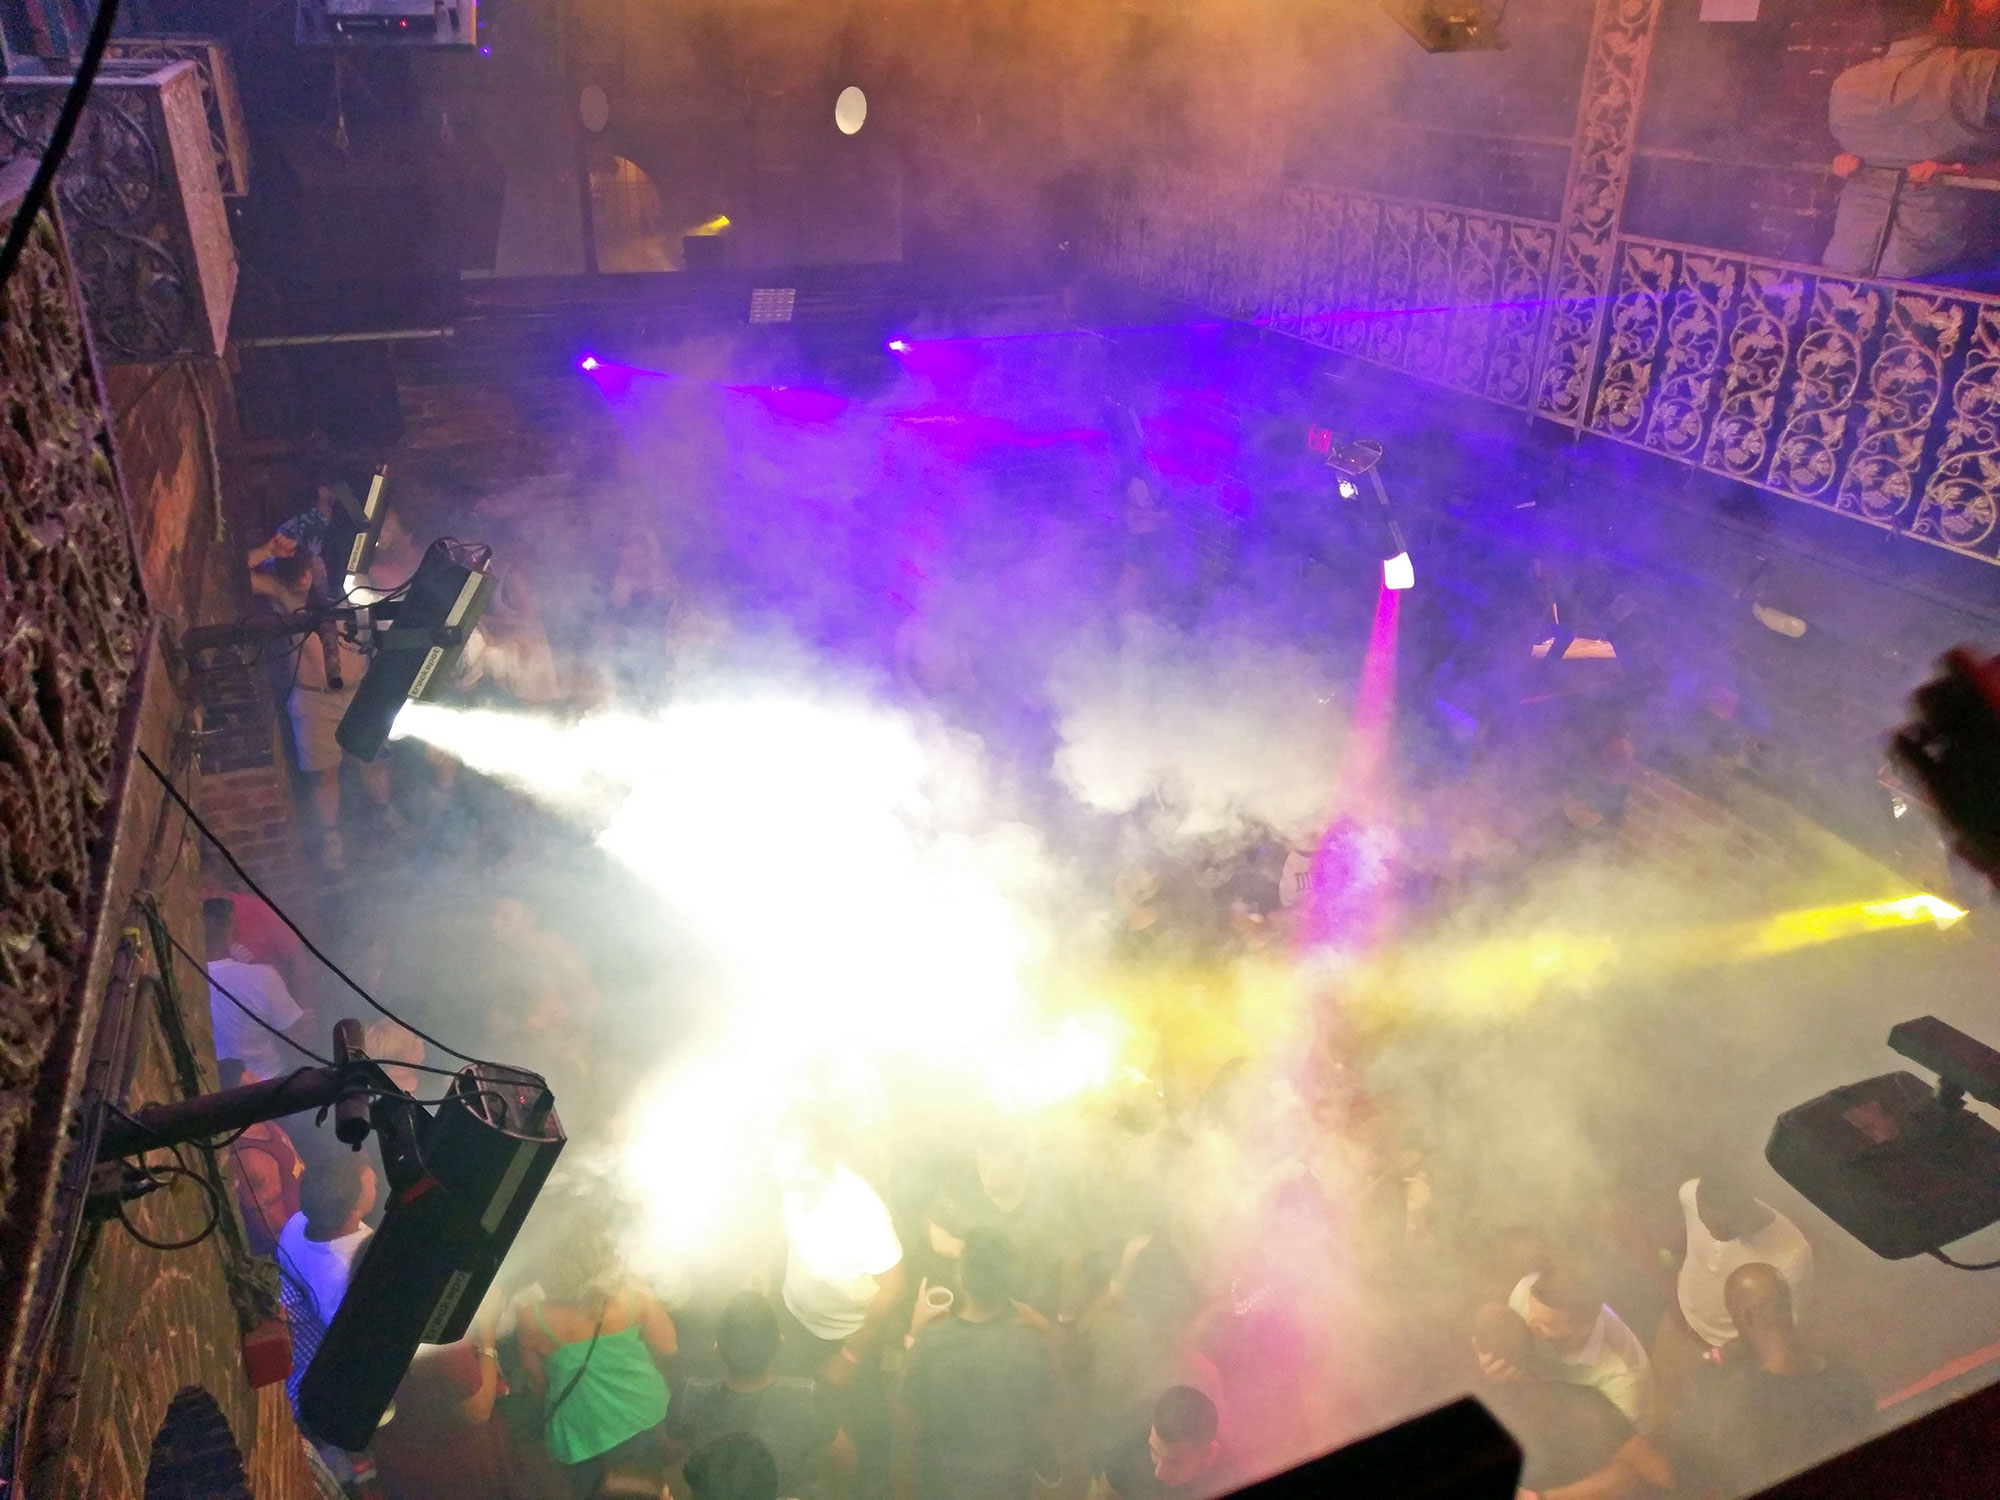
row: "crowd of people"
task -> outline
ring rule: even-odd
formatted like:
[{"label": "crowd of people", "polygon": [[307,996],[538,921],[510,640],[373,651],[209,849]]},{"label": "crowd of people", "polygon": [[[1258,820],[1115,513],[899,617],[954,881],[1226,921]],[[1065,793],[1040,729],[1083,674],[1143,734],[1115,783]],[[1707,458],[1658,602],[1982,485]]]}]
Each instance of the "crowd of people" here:
[{"label": "crowd of people", "polygon": [[[1558,1213],[1494,1210],[1511,1192],[1366,1079],[1352,1018],[1317,1014],[1309,1046],[1266,1057],[1193,1012],[1259,962],[1280,962],[1309,934],[1363,946],[1390,940],[1366,911],[1445,907],[1490,864],[1615,828],[1633,749],[1615,718],[1587,726],[1588,750],[1527,800],[1464,778],[1425,803],[1437,848],[1408,826],[1388,853],[1358,821],[1303,843],[1269,828],[1163,849],[1136,835],[1103,839],[1108,966],[1138,987],[1198,974],[1202,995],[1163,1010],[1141,1080],[1024,1121],[972,1104],[935,1135],[796,1106],[773,1123],[773,1159],[755,1171],[765,1219],[696,1277],[667,1285],[634,1260],[616,1197],[587,1186],[550,1190],[463,1341],[419,1352],[368,1455],[326,1455],[355,1493],[432,1500],[674,1494],[709,1500],[1198,1500],[1472,1388],[1523,1442],[1527,1490],[1568,1500],[1741,1495],[1873,1430],[1869,1387],[1814,1337],[1812,1248],[1796,1225],[1756,1195],[1753,1147],[1683,1178],[1670,1254],[1674,1272],[1574,1236]],[[332,630],[313,629],[275,663],[334,946],[371,991],[425,997],[424,1021],[549,1075],[578,1143],[616,1113],[623,1083],[662,1041],[623,1034],[651,959],[587,926],[601,906],[577,840],[507,790],[407,743],[365,766],[346,757],[331,733],[366,666]],[[724,609],[694,602],[649,526],[626,525],[593,561],[610,583],[587,594],[536,586],[537,518],[496,505],[436,521],[506,533],[500,590],[454,691],[466,699],[529,707],[659,701],[729,637]],[[334,1315],[383,1211],[380,1167],[303,1119],[246,1130],[230,1148],[246,1228],[281,1270],[298,1379]],[[264,902],[218,871],[204,909],[216,1047],[227,1082],[272,1077],[294,1064],[278,1032],[320,1049],[344,1004]],[[255,594],[292,622],[353,590],[336,572],[356,517],[352,487],[331,472],[250,560]],[[1119,612],[1174,611],[1203,583],[1176,549],[1171,513],[1143,482],[1113,509],[1103,595]],[[878,665],[901,692],[977,713],[981,664],[969,637],[915,589]],[[367,1050],[414,1092],[424,1040],[386,1018],[368,1027]],[[422,555],[393,509],[364,587],[396,588]],[[349,876],[356,848],[407,850],[414,874],[382,891]]]},{"label": "crowd of people", "polygon": [[[1249,1165],[1234,1145],[1216,1162],[1217,1126],[1262,1117],[1263,1071],[1248,1063],[1222,1072],[1179,1118],[1148,1092],[1096,1121],[986,1118],[947,1150],[883,1149],[814,1110],[787,1117],[769,1170],[771,1225],[737,1260],[666,1298],[624,1259],[620,1209],[588,1188],[550,1198],[537,1208],[548,1231],[523,1245],[461,1343],[421,1350],[374,1445],[351,1473],[356,1493],[403,1497],[686,1495],[751,1500],[892,1496],[892,1500],[1100,1500],[1216,1496],[1422,1404],[1472,1388],[1524,1445],[1526,1489],[1567,1500],[1744,1495],[1874,1430],[1873,1394],[1851,1366],[1810,1339],[1814,1254],[1801,1230],[1721,1165],[1680,1187],[1684,1243],[1655,1327],[1610,1306],[1595,1258],[1526,1231],[1497,1236],[1482,1261],[1440,1255],[1424,1161],[1386,1147],[1364,1166],[1282,1149],[1228,1199],[1242,1219],[1218,1225],[1211,1176]],[[281,1268],[299,1376],[339,1304],[382,1201],[377,1167],[304,1123],[248,1131],[231,1148],[245,1222]],[[236,911],[261,905],[237,893],[208,902],[214,983],[280,1019],[289,994],[283,952],[246,947]],[[1385,1322],[1342,1304],[1347,1278],[1395,1309]],[[272,1067],[262,1055],[225,1061],[230,1082]],[[1483,1266],[1475,1279],[1441,1288],[1443,1267]]]}]

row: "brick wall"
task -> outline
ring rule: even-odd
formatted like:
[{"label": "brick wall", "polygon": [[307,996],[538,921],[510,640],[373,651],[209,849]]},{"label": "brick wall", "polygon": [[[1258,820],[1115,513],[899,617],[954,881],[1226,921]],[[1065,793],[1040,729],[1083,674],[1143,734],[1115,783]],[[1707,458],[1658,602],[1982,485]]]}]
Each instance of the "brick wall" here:
[{"label": "brick wall", "polygon": [[1633,233],[1806,262],[1817,261],[1830,231],[1837,184],[1825,170],[1836,149],[1825,123],[1831,83],[1841,70],[1877,51],[1883,38],[1879,21],[1867,0],[1764,0],[1754,23],[1703,23],[1695,3],[1666,5],[1656,40],[1639,131],[1639,153],[1626,203],[1625,227]]},{"label": "brick wall", "polygon": [[279,718],[281,709],[259,652],[253,648],[219,648],[199,653],[194,660],[194,694],[202,713],[200,808],[204,819],[257,880],[289,911],[310,907],[314,884],[304,851],[298,806]]},{"label": "brick wall", "polygon": [[[268,1398],[250,1389],[243,1371],[238,1314],[227,1277],[227,1241],[219,1234],[187,1249],[164,1251],[141,1245],[113,1219],[79,1249],[83,1267],[44,1350],[28,1462],[35,1495],[96,1500],[141,1500],[155,1437],[176,1395],[191,1387],[209,1393],[226,1419],[235,1444],[260,1476],[257,1500],[302,1500],[314,1490],[288,1409],[267,1413]],[[170,928],[193,953],[201,952],[199,852],[191,830],[148,773],[138,768],[127,785],[114,844],[118,854],[106,877],[106,943],[115,943],[137,896],[148,892],[157,900]],[[157,971],[143,942],[140,977],[127,1003],[135,1007],[132,1081],[118,1093],[123,1108],[175,1097],[183,1091],[158,1011]],[[158,653],[144,682],[137,740],[161,765],[172,766],[187,709]],[[183,1239],[201,1229],[209,1217],[206,1197],[185,1181],[129,1207],[132,1225],[155,1240]],[[183,1026],[197,1053],[204,1088],[217,1087],[205,986],[199,973],[183,958],[172,976]]]},{"label": "brick wall", "polygon": [[111,366],[105,372],[107,404],[113,412],[116,444],[143,575],[154,607],[178,627],[204,617],[204,597],[210,577],[211,553],[218,540],[217,507],[220,436],[229,421],[230,395],[227,374],[214,362],[200,361],[152,366]]},{"label": "brick wall", "polygon": [[[1261,66],[1294,74],[1291,85],[1238,108],[1253,115],[1263,135],[1283,141],[1287,177],[1547,219],[1561,214],[1593,0],[1515,0],[1506,10],[1504,51],[1428,55],[1374,6],[1315,16],[1300,29],[1298,58],[1269,36],[1252,36]],[[1881,26],[1869,0],[1764,0],[1753,23],[1702,22],[1697,0],[1662,0],[1623,224],[1634,233],[1763,255],[1814,262],[1827,240],[1837,185],[1826,170],[1834,151],[1825,115],[1832,78],[1881,47]],[[1128,86],[1136,110],[1159,86],[1137,69]],[[1259,175],[1257,161],[1249,158],[1219,164],[1237,175]]]},{"label": "brick wall", "polygon": [[576,473],[616,448],[617,434],[606,402],[593,385],[569,372],[555,377],[527,376],[510,380],[449,380],[425,371],[407,371],[398,378],[398,396],[406,431],[403,445],[387,456],[398,488],[436,491],[457,499],[472,498],[488,488],[544,475]]}]

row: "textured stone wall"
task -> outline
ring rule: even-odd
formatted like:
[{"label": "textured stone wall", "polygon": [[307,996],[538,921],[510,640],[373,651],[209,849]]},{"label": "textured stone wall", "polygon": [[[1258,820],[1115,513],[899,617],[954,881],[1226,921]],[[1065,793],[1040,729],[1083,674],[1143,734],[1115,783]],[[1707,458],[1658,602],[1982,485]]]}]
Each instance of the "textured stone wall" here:
[{"label": "textured stone wall", "polygon": [[[0,883],[0,1348],[6,1355],[5,1397],[16,1389],[27,1293],[39,1262],[57,1145],[66,1114],[90,962],[94,868],[105,856],[105,814],[115,795],[121,715],[149,622],[69,265],[52,221],[42,221],[0,302],[0,467],[9,501],[0,520]],[[10,218],[31,166],[20,162],[0,176],[0,221]]]},{"label": "textured stone wall", "polygon": [[[183,779],[192,773],[184,696],[155,637],[148,590],[175,612],[200,613],[209,563],[200,539],[215,510],[215,478],[198,409],[143,409],[176,386],[144,388],[148,375],[125,372],[135,528],[121,488],[105,386],[91,364],[74,278],[53,224],[43,222],[0,304],[0,468],[9,502],[0,514],[0,1325],[8,1408],[26,1402],[25,1468],[37,1496],[143,1497],[156,1438],[176,1397],[194,1389],[212,1398],[265,1498],[287,1500],[313,1493],[301,1446],[282,1402],[249,1390],[241,1358],[227,1233],[180,1251],[150,1249],[113,1223],[81,1239],[71,1295],[55,1307],[32,1296],[42,1265],[59,1245],[56,1187],[85,1068],[102,1026],[129,1015],[133,1074],[114,1094],[126,1106],[178,1096],[188,1085],[168,1046],[149,960],[121,1006],[105,1010],[112,962],[142,893],[153,895],[181,942],[200,952],[198,859],[187,825],[131,755],[135,743]],[[208,1200],[186,1183],[133,1206],[132,1223],[152,1238],[183,1238],[207,1222]],[[180,960],[180,1025],[195,1048],[202,1087],[215,1084],[202,976]],[[0,221],[30,170],[23,162],[0,176]]]}]

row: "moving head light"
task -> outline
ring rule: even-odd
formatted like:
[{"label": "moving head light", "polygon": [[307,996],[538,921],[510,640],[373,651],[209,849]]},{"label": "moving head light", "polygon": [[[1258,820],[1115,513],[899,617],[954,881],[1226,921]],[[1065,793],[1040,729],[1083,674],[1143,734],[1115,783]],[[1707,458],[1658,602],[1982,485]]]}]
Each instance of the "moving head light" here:
[{"label": "moving head light", "polygon": [[1909,1072],[1890,1073],[1835,1089],[1778,1117],[1765,1156],[1781,1177],[1868,1248],[1888,1260],[1929,1253],[2000,1220],[2000,1132],[1965,1108],[1966,1096],[2000,1107],[2000,1054],[1933,1017],[1902,1022],[1889,1032],[1889,1046],[1939,1076],[1935,1088]]},{"label": "moving head light", "polygon": [[1383,8],[1428,52],[1433,53],[1504,49],[1508,44],[1500,33],[1507,0],[1491,5],[1482,0],[1384,0]]},{"label": "moving head light", "polygon": [[379,1136],[389,1191],[389,1210],[354,1270],[350,1285],[298,1389],[300,1425],[315,1438],[353,1452],[367,1447],[419,1344],[450,1342],[462,1337],[566,1141],[551,1094],[540,1075],[476,1062],[457,1073],[433,1116],[405,1096],[376,1096],[370,1119]]},{"label": "moving head light", "polygon": [[381,750],[404,701],[423,698],[448,680],[489,601],[495,580],[485,571],[486,553],[448,539],[431,543],[409,583],[393,601],[362,609],[359,625],[371,655],[368,668],[335,733],[338,744],[361,760],[372,760]]}]

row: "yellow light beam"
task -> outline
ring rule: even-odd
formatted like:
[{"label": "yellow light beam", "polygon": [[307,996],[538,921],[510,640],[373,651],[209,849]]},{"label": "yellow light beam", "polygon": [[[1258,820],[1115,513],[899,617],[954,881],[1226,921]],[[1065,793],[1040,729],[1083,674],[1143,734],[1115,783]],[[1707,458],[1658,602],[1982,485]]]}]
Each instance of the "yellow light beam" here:
[{"label": "yellow light beam", "polygon": [[1862,901],[1791,911],[1749,921],[1655,933],[1597,934],[1551,931],[1397,954],[1368,965],[1349,980],[1349,989],[1372,1016],[1391,1021],[1424,1013],[1494,1018],[1517,1013],[1554,993],[1586,991],[1614,978],[1667,976],[1771,957],[1834,941],[1929,922],[1942,931],[1966,916],[1965,910],[1931,893],[1919,893],[1885,900]]}]

